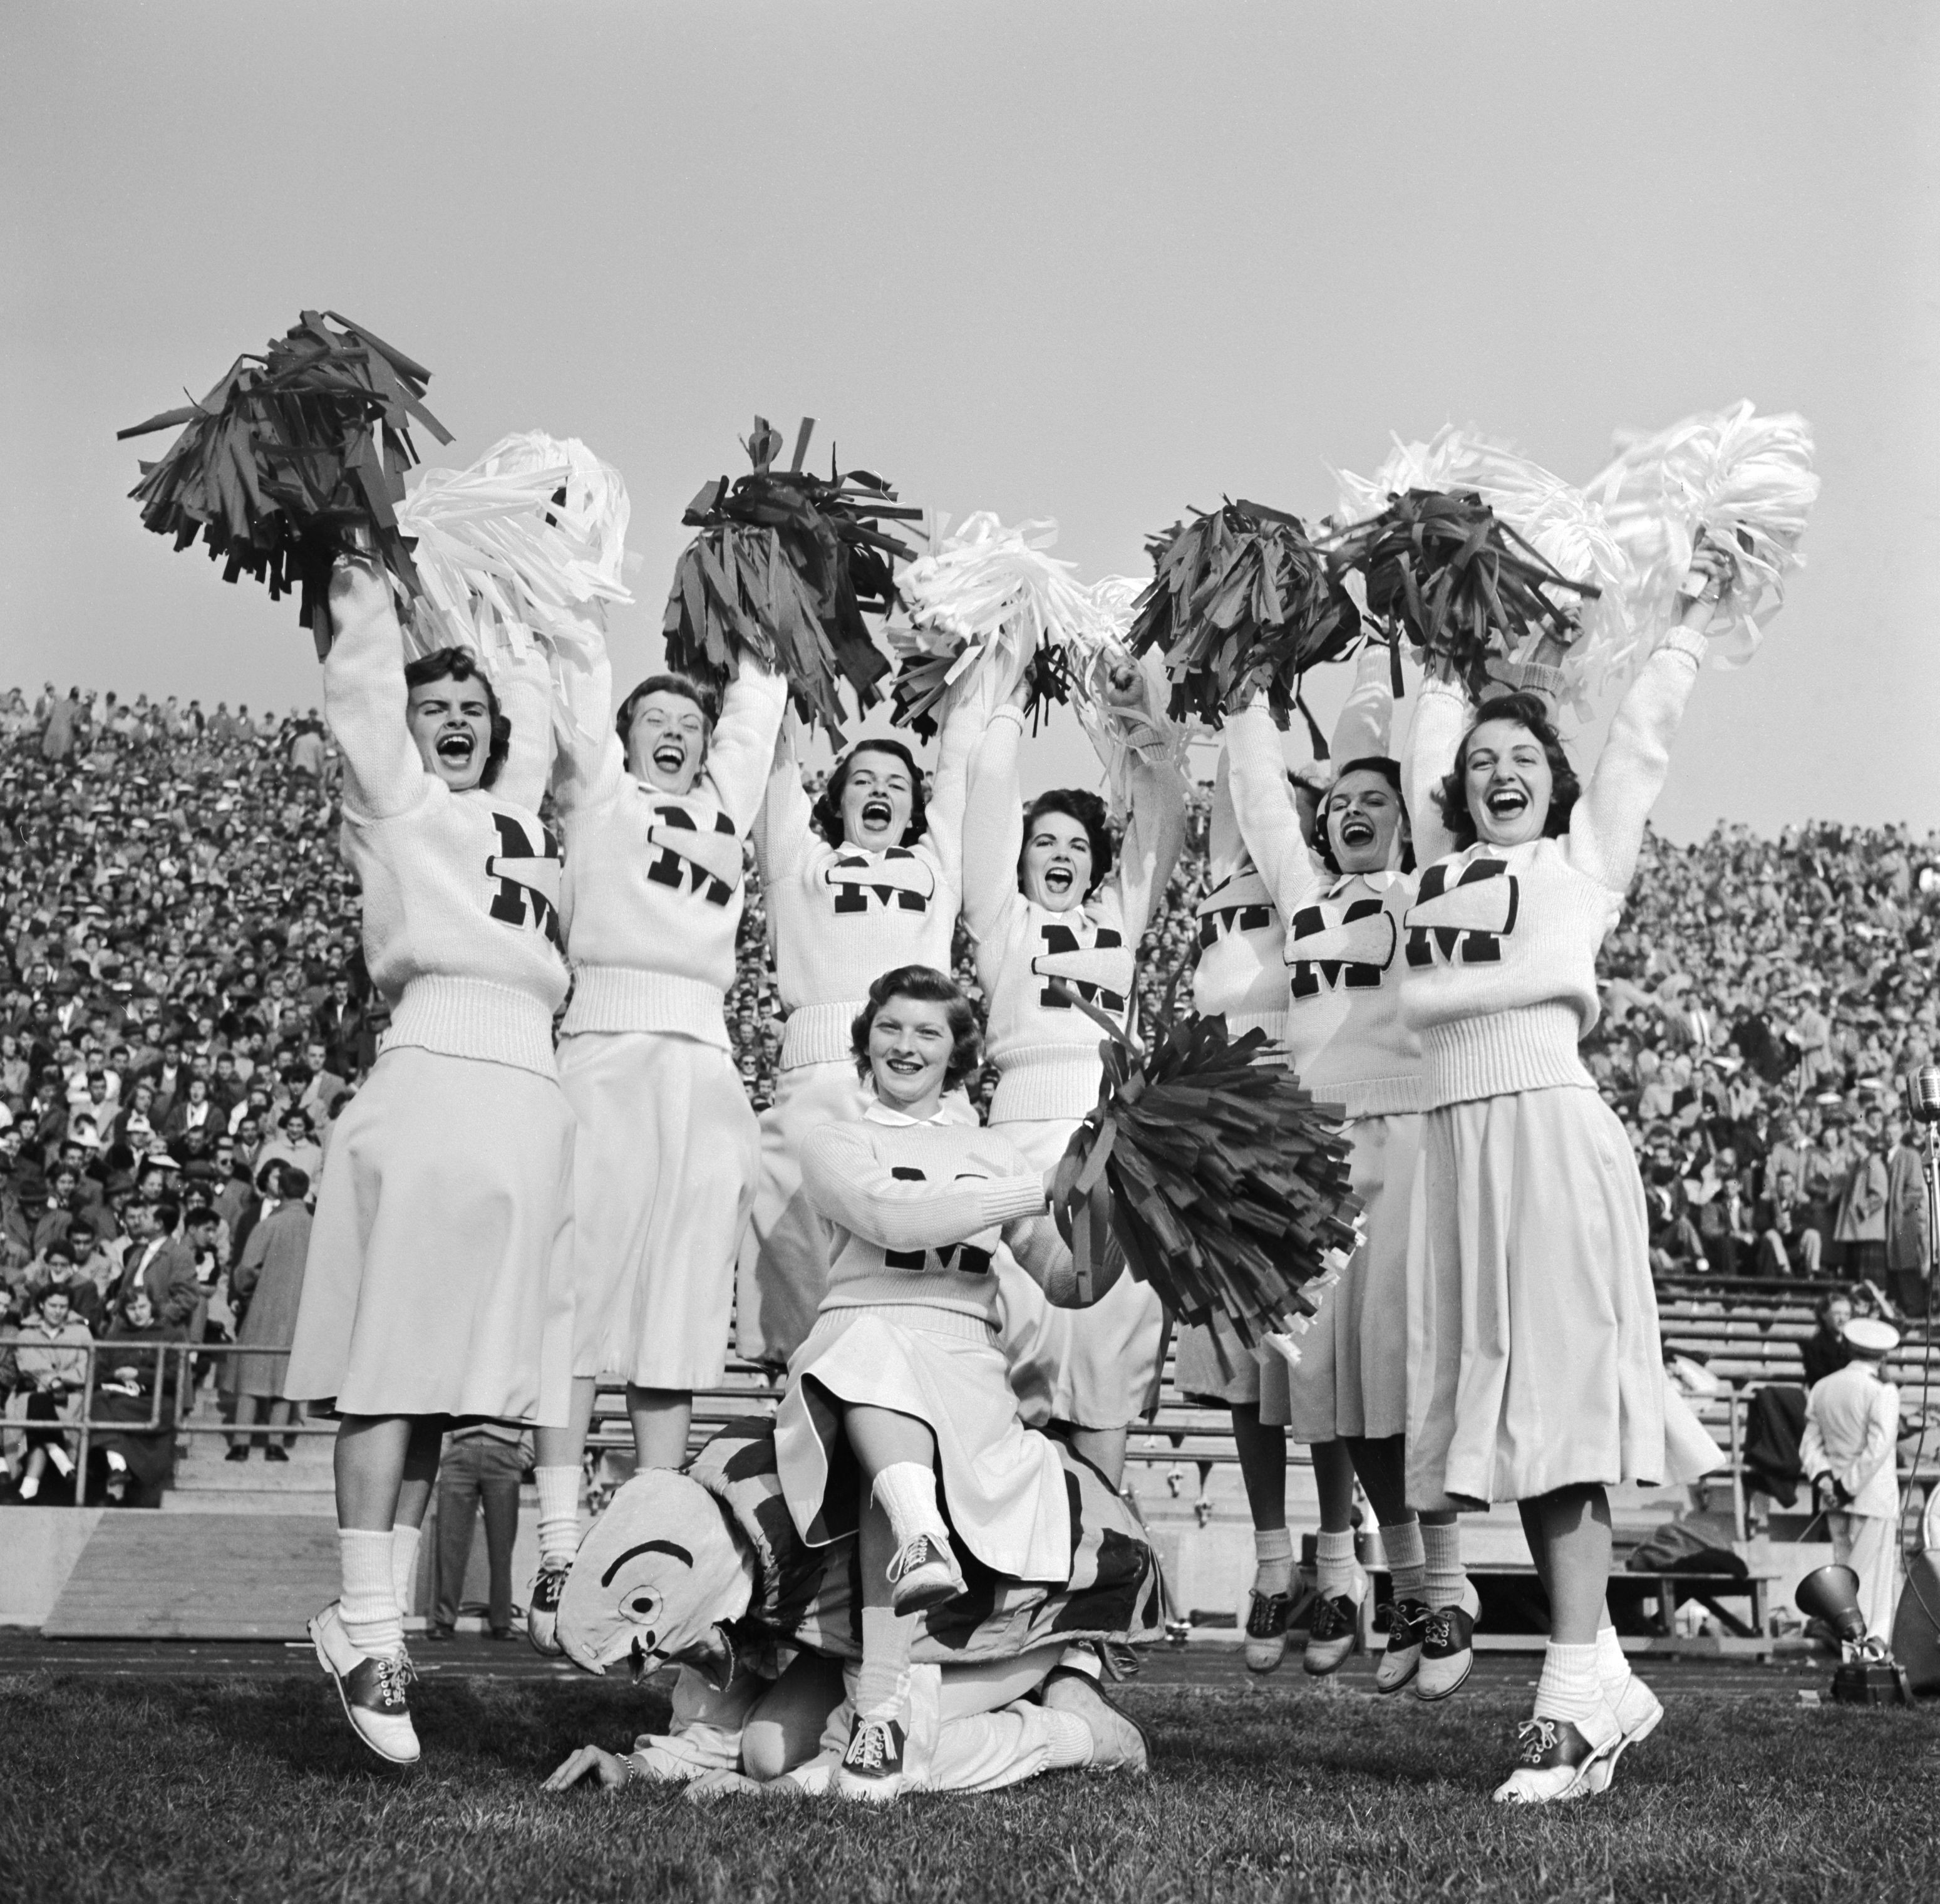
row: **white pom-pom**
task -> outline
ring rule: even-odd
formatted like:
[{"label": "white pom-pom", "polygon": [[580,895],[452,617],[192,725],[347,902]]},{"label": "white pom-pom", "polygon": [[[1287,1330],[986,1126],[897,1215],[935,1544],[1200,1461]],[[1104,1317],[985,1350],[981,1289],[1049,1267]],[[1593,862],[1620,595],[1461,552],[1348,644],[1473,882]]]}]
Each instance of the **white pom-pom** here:
[{"label": "white pom-pom", "polygon": [[[1188,737],[1167,711],[1170,692],[1162,657],[1153,651],[1134,659],[1125,642],[1144,584],[1129,576],[1109,576],[1090,587],[1091,618],[1072,632],[1066,642],[1072,706],[1106,770],[1109,804],[1115,816],[1123,819],[1130,808],[1129,766],[1134,758],[1154,767],[1169,764],[1182,771]],[[1113,701],[1109,696],[1110,677],[1127,664],[1137,670],[1139,695],[1131,702]]]}]

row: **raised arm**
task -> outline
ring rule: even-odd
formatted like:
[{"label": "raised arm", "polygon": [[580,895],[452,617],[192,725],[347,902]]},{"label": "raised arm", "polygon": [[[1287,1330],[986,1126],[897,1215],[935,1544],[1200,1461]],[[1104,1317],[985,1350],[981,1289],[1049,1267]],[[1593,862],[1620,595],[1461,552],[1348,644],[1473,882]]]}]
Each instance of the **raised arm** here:
[{"label": "raised arm", "polygon": [[981,944],[999,938],[1020,901],[1017,873],[1023,843],[1022,793],[1018,764],[1023,720],[1022,710],[1007,704],[994,711],[976,748],[968,769],[967,798],[962,822],[962,899],[964,918],[973,937]]},{"label": "raised arm", "polygon": [[1351,760],[1389,755],[1393,704],[1392,676],[1388,646],[1371,640],[1362,646],[1357,660],[1355,679],[1338,718],[1331,743],[1332,767],[1336,773]]},{"label": "raised arm", "polygon": [[803,783],[796,743],[796,721],[784,715],[753,833],[758,859],[763,881],[770,883],[794,877],[800,871],[815,838],[812,822],[813,807]]},{"label": "raised arm", "polygon": [[353,818],[379,821],[408,810],[427,796],[431,783],[409,729],[402,636],[387,578],[374,565],[340,557],[330,581],[329,606],[334,638],[323,667],[326,719],[343,753],[346,776],[346,807]]},{"label": "raised arm", "polygon": [[1164,891],[1185,842],[1187,793],[1182,774],[1170,763],[1153,765],[1134,755],[1127,764],[1130,811],[1121,843],[1116,874],[1127,943],[1137,945],[1151,917],[1156,896]]},{"label": "raised arm", "polygon": [[938,1249],[962,1242],[982,1231],[1044,1210],[1044,1179],[1035,1172],[1015,1177],[964,1179],[945,1184],[929,1180],[899,1179],[876,1155],[865,1129],[855,1124],[825,1125],[810,1134],[801,1152],[804,1185],[811,1204],[823,1217],[864,1240],[888,1250]]},{"label": "raised arm", "polygon": [[1228,716],[1225,725],[1232,795],[1240,832],[1283,917],[1290,920],[1295,911],[1314,902],[1328,882],[1304,837],[1280,749],[1279,733],[1267,708],[1258,700]]},{"label": "raised arm", "polygon": [[505,800],[536,812],[547,790],[554,755],[554,712],[555,694],[550,661],[535,642],[522,654],[512,656],[494,667],[492,682],[511,728],[508,755],[493,787]]},{"label": "raised arm", "polygon": [[764,668],[750,656],[742,655],[736,678],[727,688],[719,719],[709,740],[706,769],[719,804],[740,831],[746,832],[758,812],[776,755],[776,741],[788,701],[787,683],[782,676]]},{"label": "raised arm", "polygon": [[960,891],[963,878],[963,832],[969,764],[990,712],[981,693],[974,691],[962,697],[961,704],[953,707],[944,721],[927,807],[927,837],[950,883]]},{"label": "raised arm", "polygon": [[609,802],[620,792],[625,774],[624,746],[615,731],[612,711],[612,664],[602,642],[598,660],[590,668],[568,670],[563,685],[566,734],[560,742],[554,764],[554,790],[563,816],[569,817]]},{"label": "raised arm", "polygon": [[1438,796],[1442,783],[1452,769],[1470,714],[1469,703],[1462,687],[1452,679],[1431,678],[1423,682],[1418,699],[1407,756],[1403,763],[1403,780],[1416,865],[1423,868],[1456,850],[1444,815]]},{"label": "raised arm", "polygon": [[1634,872],[1648,817],[1668,774],[1669,743],[1682,716],[1708,643],[1701,630],[1681,625],[1663,642],[1644,664],[1624,697],[1594,770],[1571,818],[1566,849],[1572,863],[1580,871],[1618,893],[1626,890]]}]

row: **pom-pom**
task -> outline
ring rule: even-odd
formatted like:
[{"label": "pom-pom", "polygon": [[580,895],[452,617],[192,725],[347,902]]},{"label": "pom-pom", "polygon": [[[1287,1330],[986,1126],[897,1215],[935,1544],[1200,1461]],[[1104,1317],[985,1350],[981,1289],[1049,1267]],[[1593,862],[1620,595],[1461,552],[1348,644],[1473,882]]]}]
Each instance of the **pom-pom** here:
[{"label": "pom-pom", "polygon": [[1350,1147],[1338,1106],[1316,1103],[1258,1029],[1231,1040],[1220,1015],[1177,1019],[1142,1059],[1106,1015],[1074,999],[1105,1028],[1105,1081],[1099,1103],[1073,1137],[1057,1173],[1056,1210],[1072,1247],[1081,1288],[1098,1272],[1109,1243],[1122,1250],[1128,1268],[1180,1317],[1198,1323],[1219,1312],[1249,1344],[1316,1311],[1307,1289],[1341,1266],[1358,1243],[1359,1202],[1350,1188]]},{"label": "pom-pom", "polygon": [[877,685],[890,664],[871,641],[863,615],[886,612],[894,596],[893,562],[915,551],[880,524],[920,518],[920,510],[897,504],[893,488],[865,469],[819,478],[801,467],[814,420],[804,420],[789,469],[772,466],[782,446],[779,434],[758,416],[746,447],[753,469],[731,484],[724,476],[704,487],[687,508],[683,520],[701,531],[679,557],[663,622],[668,666],[724,688],[744,651],[788,680],[795,704],[804,719],[819,721],[838,745],[843,741],[840,684],[847,682],[861,714],[881,700]]},{"label": "pom-pom", "polygon": [[1216,725],[1256,674],[1264,673],[1269,706],[1283,727],[1299,703],[1301,679],[1309,669],[1346,654],[1360,630],[1359,612],[1297,517],[1248,502],[1228,502],[1179,530],[1157,559],[1155,578],[1139,600],[1130,638],[1134,651],[1162,653],[1173,686],[1170,711],[1176,719],[1194,715]]},{"label": "pom-pom", "polygon": [[1575,604],[1565,598],[1596,599],[1596,584],[1563,575],[1547,561],[1472,489],[1449,491],[1412,488],[1391,496],[1383,510],[1338,535],[1328,556],[1336,574],[1359,573],[1370,612],[1406,633],[1424,665],[1444,661],[1478,697],[1496,685],[1491,664],[1509,661],[1533,651],[1546,636],[1566,647],[1574,632]]},{"label": "pom-pom", "polygon": [[1801,560],[1796,550],[1819,490],[1810,426],[1796,414],[1762,416],[1745,400],[1728,411],[1698,414],[1655,435],[1633,441],[1588,486],[1633,566],[1636,615],[1650,634],[1659,639],[1676,619],[1694,550],[1703,539],[1730,552],[1737,566],[1734,584],[1709,629],[1712,654],[1721,667],[1742,666],[1756,650],[1765,623],[1782,606],[1785,577]]},{"label": "pom-pom", "polygon": [[1007,528],[990,511],[972,514],[954,536],[938,534],[930,551],[904,568],[896,588],[908,624],[891,628],[889,639],[900,663],[892,689],[895,721],[929,738],[959,698],[975,692],[991,708],[1005,702],[1021,682],[1029,688],[1028,710],[1036,720],[1051,703],[1066,700],[1070,686],[1067,648],[1103,639],[1104,627],[1094,595],[1074,580],[1073,566],[1048,554],[1057,537],[1055,522],[1031,520]]},{"label": "pom-pom", "polygon": [[577,439],[556,440],[539,432],[506,436],[468,470],[428,469],[417,478],[397,513],[401,531],[412,540],[419,590],[407,621],[419,652],[453,645],[474,648],[489,667],[538,645],[563,689],[555,697],[556,719],[564,720],[578,698],[563,691],[563,676],[589,670],[602,655],[607,606],[633,600],[622,579],[630,506],[624,480]]},{"label": "pom-pom", "polygon": [[443,444],[452,439],[422,404],[430,372],[336,312],[304,311],[298,325],[260,355],[245,354],[200,403],[163,413],[118,433],[120,439],[182,426],[181,433],[157,463],[145,464],[135,490],[145,526],[185,548],[200,538],[231,583],[245,572],[267,583],[273,600],[296,589],[300,624],[316,632],[320,653],[327,645],[325,600],[332,563],[346,547],[365,545],[401,584],[414,587],[412,560],[395,519],[406,471],[418,460],[409,425],[414,418]]},{"label": "pom-pom", "polygon": [[[1106,770],[1109,801],[1114,816],[1123,820],[1130,809],[1130,765],[1134,758],[1150,766],[1184,770],[1187,731],[1167,712],[1169,688],[1162,662],[1155,652],[1133,656],[1128,644],[1136,606],[1145,584],[1135,578],[1112,575],[1094,584],[1090,591],[1094,612],[1089,626],[1067,644],[1070,703]],[[1127,670],[1136,670],[1136,694],[1128,697],[1121,691]]]},{"label": "pom-pom", "polygon": [[[1505,444],[1466,431],[1445,427],[1426,443],[1396,441],[1392,452],[1369,479],[1336,471],[1341,501],[1334,520],[1338,527],[1349,527],[1379,513],[1387,496],[1412,490],[1473,492],[1558,575],[1593,585],[1579,604],[1560,603],[1567,626],[1553,630],[1535,625],[1506,660],[1518,665],[1553,660],[1566,639],[1569,648],[1558,671],[1560,693],[1587,714],[1587,703],[1606,677],[1624,665],[1634,640],[1630,566],[1596,500]],[[1539,656],[1545,633],[1553,633],[1548,650]]]}]

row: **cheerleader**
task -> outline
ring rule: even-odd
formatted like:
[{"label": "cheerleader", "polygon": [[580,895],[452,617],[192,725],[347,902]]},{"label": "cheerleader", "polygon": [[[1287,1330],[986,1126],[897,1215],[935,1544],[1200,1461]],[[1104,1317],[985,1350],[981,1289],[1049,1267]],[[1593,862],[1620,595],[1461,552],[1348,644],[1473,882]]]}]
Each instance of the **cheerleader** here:
[{"label": "cheerleader", "polygon": [[571,1377],[571,1206],[573,1121],[554,1072],[551,1021],[567,990],[558,915],[561,856],[538,814],[550,755],[551,689],[538,657],[511,670],[503,706],[469,651],[450,648],[406,666],[388,579],[374,566],[346,558],[332,575],[328,609],[335,637],[324,667],[327,717],[345,759],[343,846],[362,889],[362,948],[374,984],[392,1005],[391,1025],[371,1076],[337,1123],[324,1167],[285,1392],[337,1413],[335,1471],[342,1573],[341,1597],[310,1623],[310,1634],[360,1739],[391,1763],[416,1762],[401,1611],[445,1425],[454,1416],[563,1423]]},{"label": "cheerleader", "polygon": [[[1292,1584],[1292,1547],[1286,1515],[1286,1428],[1290,1417],[1287,1362],[1270,1347],[1249,1350],[1223,1321],[1182,1330],[1173,1377],[1179,1392],[1194,1401],[1228,1406],[1254,1533],[1257,1561],[1244,1643],[1245,1661],[1255,1673],[1275,1671],[1283,1658]],[[1198,906],[1198,956],[1193,979],[1193,1007],[1202,1015],[1223,1014],[1233,1036],[1259,1028],[1279,1047],[1288,1045],[1289,974],[1285,961],[1286,926],[1273,890],[1260,872],[1234,804],[1230,739],[1222,747],[1216,772],[1209,824],[1208,890]],[[1389,701],[1385,653],[1367,648],[1333,735],[1334,758],[1358,758],[1385,750]],[[1330,1543],[1325,1585],[1334,1586],[1333,1599],[1364,1581],[1350,1549],[1342,1564]]]},{"label": "cheerleader", "polygon": [[[942,726],[936,772],[927,801],[916,761],[898,740],[862,740],[837,763],[820,798],[810,801],[786,725],[755,835],[780,999],[787,1015],[773,1105],[759,1119],[760,1158],[755,1201],[739,1259],[736,1328],[739,1351],[748,1361],[785,1365],[813,1324],[828,1271],[826,1237],[802,1188],[799,1150],[811,1131],[859,1117],[868,1101],[850,1057],[850,1030],[872,975],[908,963],[949,971],[961,887],[962,820],[968,759],[985,716],[973,699],[953,712]],[[952,1114],[972,1116],[959,1097]]]},{"label": "cheerleader", "polygon": [[832,1228],[831,1271],[813,1330],[793,1358],[776,1429],[776,1463],[792,1518],[806,1543],[825,1546],[856,1527],[859,1506],[863,1658],[837,1788],[850,1797],[887,1801],[902,1790],[907,1728],[904,1686],[914,1614],[960,1597],[966,1583],[953,1542],[992,1573],[1061,1585],[1069,1578],[1071,1526],[1063,1469],[1054,1445],[1020,1421],[999,1343],[996,1266],[1009,1257],[1060,1304],[1078,1299],[1072,1262],[1047,1213],[1053,1173],[1035,1168],[999,1132],[949,1118],[944,1102],[980,1060],[975,1012],[960,987],[938,970],[908,966],[879,977],[852,1027],[854,1066],[874,1089],[861,1118],[813,1132],[801,1151],[804,1193]]},{"label": "cheerleader", "polygon": [[[1389,700],[1386,651],[1370,646],[1354,691],[1376,726],[1377,751],[1344,761],[1320,804],[1313,847],[1287,786],[1276,726],[1257,702],[1228,719],[1227,746],[1237,821],[1287,930],[1283,948],[1289,983],[1286,1037],[1303,1081],[1318,1097],[1343,1103],[1353,1141],[1353,1187],[1366,1213],[1366,1235],[1299,1343],[1299,1360],[1284,1376],[1286,1425],[1311,1448],[1321,1512],[1316,1558],[1319,1598],[1303,1662],[1310,1675],[1335,1671],[1356,1645],[1367,1578],[1356,1562],[1350,1508],[1357,1475],[1377,1515],[1395,1596],[1392,1625],[1377,1675],[1377,1690],[1437,1700],[1456,1691],[1470,1671],[1475,1602],[1461,1567],[1453,1509],[1435,1510],[1420,1521],[1406,1502],[1402,1438],[1406,1424],[1408,1254],[1419,1140],[1420,1043],[1398,1018],[1399,920],[1414,894],[1401,768],[1385,752]],[[1451,756],[1460,731],[1438,706],[1428,709],[1415,734],[1414,765],[1432,783]],[[1248,1664],[1268,1670],[1283,1645],[1288,1603],[1283,1597],[1250,1611]]]},{"label": "cheerleader", "polygon": [[1576,1048],[1599,1014],[1594,957],[1619,913],[1667,763],[1667,749],[1707,647],[1704,630],[1733,566],[1721,551],[1701,545],[1693,569],[1707,584],[1626,693],[1588,786],[1581,789],[1539,699],[1518,693],[1486,705],[1467,728],[1440,801],[1441,824],[1418,813],[1417,841],[1426,866],[1404,923],[1402,1014],[1423,1042],[1426,1213],[1416,1231],[1407,1438],[1408,1499],[1423,1508],[1515,1501],[1551,1604],[1551,1637],[1530,1719],[1519,1729],[1518,1765],[1495,1795],[1499,1802],[1542,1803],[1605,1789],[1620,1753],[1656,1728],[1662,1707],[1627,1667],[1604,1603],[1611,1554],[1609,1486],[1687,1481],[1718,1465],[1719,1454],[1687,1412],[1667,1407],[1643,1188],[1622,1126],[1603,1102]]},{"label": "cheerleader", "polygon": [[604,656],[575,682],[576,733],[602,737],[573,748],[557,789],[567,856],[564,912],[575,981],[559,1057],[560,1083],[579,1125],[575,1161],[575,1334],[572,1411],[566,1424],[537,1433],[540,1573],[531,1597],[528,1631],[540,1650],[554,1652],[557,1597],[576,1547],[581,1463],[600,1375],[624,1375],[639,1466],[679,1468],[685,1462],[694,1390],[718,1384],[724,1366],[737,1254],[752,1201],[759,1149],[756,1123],[731,1052],[724,1018],[744,902],[743,844],[760,805],[787,698],[785,681],[744,658],[717,720],[712,695],[683,676],[657,674],[633,690],[607,731],[612,671]]},{"label": "cheerleader", "polygon": [[[1017,764],[1028,688],[1020,685],[986,728],[972,765],[965,828],[964,912],[987,1003],[990,1059],[999,1073],[989,1121],[1039,1170],[1053,1169],[1098,1098],[1102,1076],[1100,1027],[1072,1002],[1081,998],[1125,1023],[1132,1012],[1136,954],[1156,895],[1163,891],[1184,839],[1185,786],[1176,767],[1128,759],[1130,819],[1116,866],[1103,800],[1083,790],[1048,791],[1023,809]],[[1164,1305],[1145,1284],[1127,1277],[1105,1300],[1079,1314],[1049,1307],[1033,1280],[1014,1271],[1000,1273],[1005,1353],[1025,1420],[1070,1424],[1074,1445],[1117,1486],[1122,1475],[1129,1423],[1146,1408],[1164,1349]],[[1114,707],[1141,701],[1145,677],[1129,659],[1115,667],[1106,691]]]}]

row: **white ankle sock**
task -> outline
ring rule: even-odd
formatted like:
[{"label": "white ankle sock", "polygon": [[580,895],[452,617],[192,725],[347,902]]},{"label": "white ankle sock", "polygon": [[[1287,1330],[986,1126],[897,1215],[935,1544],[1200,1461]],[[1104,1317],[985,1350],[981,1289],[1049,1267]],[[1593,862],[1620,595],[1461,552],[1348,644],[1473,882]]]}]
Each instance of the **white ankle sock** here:
[{"label": "white ankle sock", "polygon": [[1606,1623],[1599,1628],[1595,1643],[1598,1677],[1605,1698],[1613,1707],[1633,1675],[1613,1624]]},{"label": "white ankle sock", "polygon": [[863,1654],[854,1698],[855,1710],[860,1717],[899,1717],[907,1699],[908,1657],[917,1616],[898,1616],[887,1607],[864,1607],[862,1615]]},{"label": "white ankle sock", "polygon": [[366,1657],[395,1654],[404,1645],[404,1633],[392,1583],[392,1560],[393,1533],[389,1530],[340,1529],[340,1618],[353,1646]]},{"label": "white ankle sock", "polygon": [[1394,1599],[1421,1600],[1426,1576],[1425,1551],[1421,1526],[1418,1521],[1411,1520],[1392,1526],[1383,1525],[1380,1530],[1383,1552],[1387,1563]]},{"label": "white ankle sock", "polygon": [[1318,1533],[1316,1542],[1316,1582],[1319,1592],[1325,1599],[1353,1595],[1356,1581],[1354,1536],[1351,1530],[1331,1531],[1323,1529]]},{"label": "white ankle sock", "polygon": [[1253,1535],[1256,1556],[1255,1590],[1267,1595],[1285,1595],[1290,1591],[1292,1570],[1292,1547],[1290,1531],[1283,1527],[1273,1530],[1255,1530]]},{"label": "white ankle sock", "polygon": [[934,1474],[930,1469],[914,1461],[888,1464],[876,1475],[871,1497],[888,1515],[898,1554],[918,1536],[926,1535],[947,1549],[949,1532],[938,1503]]},{"label": "white ankle sock", "polygon": [[1082,1718],[1075,1713],[1044,1707],[1039,1712],[1049,1736],[1051,1769],[1073,1768],[1090,1764],[1095,1747],[1090,1730]]},{"label": "white ankle sock", "polygon": [[1422,1522],[1419,1524],[1424,1561],[1423,1598],[1432,1610],[1460,1604],[1468,1582],[1461,1559],[1459,1525],[1454,1523],[1437,1524]]},{"label": "white ankle sock", "polygon": [[1097,1655],[1088,1645],[1072,1645],[1065,1647],[1057,1663],[1057,1668],[1086,1677],[1095,1683],[1102,1681],[1102,1666]]},{"label": "white ankle sock", "polygon": [[1593,1717],[1604,1700],[1597,1670],[1597,1647],[1594,1645],[1562,1646],[1552,1642],[1546,1648],[1533,1709],[1539,1716],[1583,1722]]},{"label": "white ankle sock", "polygon": [[578,1544],[578,1504],[581,1472],[576,1465],[537,1467],[535,1471],[539,1498],[538,1535],[541,1565],[553,1561],[572,1562]]},{"label": "white ankle sock", "polygon": [[401,1616],[412,1611],[421,1528],[400,1524],[393,1527],[392,1538],[392,1584],[395,1604]]}]

